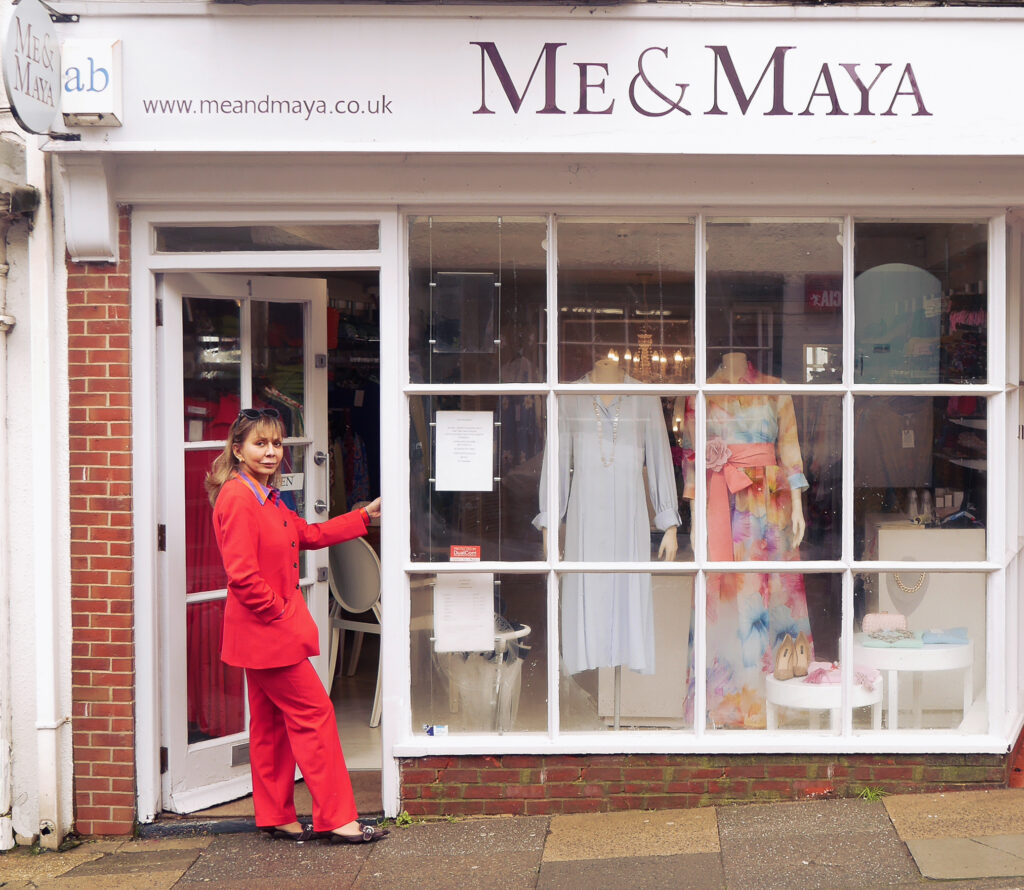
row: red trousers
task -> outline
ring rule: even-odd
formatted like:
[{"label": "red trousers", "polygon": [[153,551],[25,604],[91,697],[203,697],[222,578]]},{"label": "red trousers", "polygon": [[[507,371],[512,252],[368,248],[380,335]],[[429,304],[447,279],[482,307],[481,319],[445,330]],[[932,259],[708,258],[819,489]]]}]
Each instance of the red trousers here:
[{"label": "red trousers", "polygon": [[308,659],[294,665],[267,669],[246,668],[250,721],[250,761],[253,783],[253,798],[256,824],[261,827],[289,824],[297,819],[294,801],[295,767],[297,763],[312,797],[314,830],[329,831],[356,820],[357,814],[351,783],[341,747],[333,706],[317,674]]}]

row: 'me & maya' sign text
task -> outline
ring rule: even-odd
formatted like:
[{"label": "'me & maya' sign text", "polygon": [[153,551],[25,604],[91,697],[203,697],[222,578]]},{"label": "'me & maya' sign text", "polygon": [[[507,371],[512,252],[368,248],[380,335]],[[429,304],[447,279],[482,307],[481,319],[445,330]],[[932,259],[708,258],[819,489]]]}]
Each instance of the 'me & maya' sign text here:
[{"label": "'me & maya' sign text", "polygon": [[[796,46],[774,46],[756,80],[744,83],[728,45],[706,45],[701,67],[711,85],[710,102],[699,107],[686,97],[691,82],[667,81],[653,70],[657,64],[671,61],[669,46],[649,46],[640,51],[632,70],[627,72],[628,86],[624,91],[629,109],[643,117],[661,117],[675,113],[713,115],[748,114],[763,86],[763,110],[758,112],[770,117],[794,115],[787,103],[797,99],[797,115],[860,116],[909,114],[930,117],[912,65],[908,62],[842,63],[823,62],[813,78],[804,75],[801,83],[787,82],[786,57]],[[513,113],[519,113],[535,80],[540,81],[536,91],[543,94],[543,105],[535,110],[537,114],[566,114],[559,102],[558,78],[566,78],[578,84],[577,100],[570,113],[581,115],[609,115],[615,113],[618,100],[610,95],[611,66],[606,62],[572,60],[559,63],[558,53],[567,43],[544,43],[524,85],[518,87],[495,42],[474,42],[481,52],[481,101],[474,114],[495,114],[488,104],[488,80],[495,78]],[[838,76],[847,87],[845,105],[836,83]]]},{"label": "'me & maya' sign text", "polygon": [[59,110],[60,92],[60,46],[55,28],[45,7],[37,0],[21,0],[13,9],[3,47],[3,75],[9,103],[16,120],[25,130],[35,133],[48,133]]}]

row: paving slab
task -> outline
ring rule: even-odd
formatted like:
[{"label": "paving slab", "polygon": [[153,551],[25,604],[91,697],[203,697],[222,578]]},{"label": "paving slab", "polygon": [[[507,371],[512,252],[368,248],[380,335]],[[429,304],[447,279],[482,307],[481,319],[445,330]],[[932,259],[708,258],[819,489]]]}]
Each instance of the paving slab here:
[{"label": "paving slab", "polygon": [[116,849],[118,853],[128,854],[172,850],[202,850],[209,846],[214,839],[212,835],[198,835],[192,836],[157,838],[140,838],[125,842]]},{"label": "paving slab", "polygon": [[612,858],[584,861],[559,860],[542,862],[536,890],[561,890],[584,887],[588,890],[621,890],[628,887],[644,888],[644,890],[725,890],[726,884],[721,859],[718,853],[698,853],[678,855],[659,855],[643,857]]},{"label": "paving slab", "polygon": [[423,822],[403,827],[391,827],[391,836],[371,845],[375,862],[381,858],[444,858],[501,856],[511,853],[527,853],[536,854],[538,861],[543,850],[548,830],[549,816],[525,817],[519,816],[470,819],[453,822]]},{"label": "paving slab", "polygon": [[98,881],[102,878],[113,875],[143,875],[150,873],[178,871],[179,876],[183,873],[194,863],[201,851],[200,847],[187,848],[157,849],[142,851],[129,854],[123,853],[121,848],[115,853],[107,854],[77,866],[61,875],[61,879],[78,878],[93,878]]},{"label": "paving slab", "polygon": [[[63,852],[50,852],[40,853],[30,847],[16,847],[0,854],[0,881],[13,882],[39,882],[53,878],[80,865],[101,857],[106,851],[97,845],[86,843]],[[7,890],[7,884],[2,884],[4,890]]]},{"label": "paving slab", "polygon": [[723,867],[728,887],[789,890],[854,890],[920,882],[920,874],[907,848],[899,839],[881,804],[860,801],[836,800],[731,807],[718,809],[718,818]]},{"label": "paving slab", "polygon": [[1024,890],[1024,882],[1018,877],[1012,878],[999,878],[956,880],[949,880],[939,883],[935,883],[923,878],[919,879],[921,883],[914,885],[917,890],[929,887],[936,888],[936,890]]},{"label": "paving slab", "polygon": [[182,873],[176,869],[168,871],[155,871],[140,873],[106,874],[99,878],[95,875],[86,875],[74,877],[66,875],[34,886],[48,890],[152,890],[170,890],[175,886]]},{"label": "paving slab", "polygon": [[423,856],[383,857],[376,850],[351,885],[352,890],[394,890],[398,888],[415,888],[419,890],[453,890],[535,890],[540,864],[540,852],[504,851],[492,855],[480,854],[468,856]]},{"label": "paving slab", "polygon": [[922,874],[928,879],[942,880],[1010,876],[1024,876],[1024,837],[1017,835],[1010,839],[1006,837],[992,838],[945,838],[911,839],[906,842]]},{"label": "paving slab", "polygon": [[1001,835],[1011,833],[1024,827],[1024,789],[997,789],[999,790],[911,795],[895,795],[883,799],[883,805],[902,840],[954,837],[972,837]]},{"label": "paving slab", "polygon": [[683,810],[631,811],[607,813],[560,815],[551,817],[550,831],[543,854],[544,862],[602,859],[623,859],[639,857],[719,852],[719,841],[716,815],[713,807]]},{"label": "paving slab", "polygon": [[189,887],[197,885],[223,887],[233,884],[250,887],[261,885],[278,888],[300,886],[302,882],[319,882],[319,887],[346,888],[369,856],[372,845],[332,845],[319,841],[298,843],[272,838],[261,833],[218,835],[197,858],[176,886]]},{"label": "paving slab", "polygon": [[1024,860],[1024,834],[1007,835],[985,836],[973,839],[977,841]]}]

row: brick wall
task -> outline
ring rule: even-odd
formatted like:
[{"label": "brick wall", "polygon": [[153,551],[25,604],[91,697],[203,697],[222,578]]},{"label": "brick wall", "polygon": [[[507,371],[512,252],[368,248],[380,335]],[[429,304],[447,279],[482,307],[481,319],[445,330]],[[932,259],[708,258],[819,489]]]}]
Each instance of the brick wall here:
[{"label": "brick wall", "polygon": [[865,786],[893,793],[974,790],[1007,787],[1009,761],[1006,755],[617,755],[565,756],[506,755],[502,756],[439,756],[404,760],[401,765],[402,809],[415,816],[500,814],[537,815],[636,809],[684,808],[745,802],[856,796]]},{"label": "brick wall", "polygon": [[83,835],[127,834],[133,831],[136,809],[134,730],[133,545],[131,473],[129,211],[122,210],[119,217],[119,259],[117,263],[68,263],[68,348],[70,399],[70,463],[73,746],[76,830]]}]

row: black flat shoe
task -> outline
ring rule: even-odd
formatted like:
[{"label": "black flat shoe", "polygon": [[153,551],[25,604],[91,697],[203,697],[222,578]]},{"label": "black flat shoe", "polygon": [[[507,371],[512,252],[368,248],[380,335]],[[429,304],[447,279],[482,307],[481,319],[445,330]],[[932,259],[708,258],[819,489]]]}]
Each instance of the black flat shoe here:
[{"label": "black flat shoe", "polygon": [[344,843],[355,844],[370,843],[386,837],[389,833],[388,829],[383,829],[377,826],[369,825],[361,825],[361,834],[353,835],[345,835],[332,832],[327,832],[321,833],[320,837],[327,839],[330,844],[337,844]]},{"label": "black flat shoe", "polygon": [[267,834],[272,838],[287,840],[298,843],[301,843],[314,838],[315,834],[310,826],[303,827],[299,832],[289,831],[273,826],[261,827],[259,830]]}]

